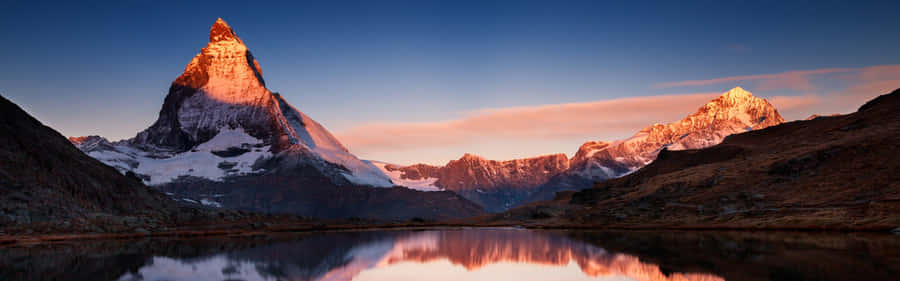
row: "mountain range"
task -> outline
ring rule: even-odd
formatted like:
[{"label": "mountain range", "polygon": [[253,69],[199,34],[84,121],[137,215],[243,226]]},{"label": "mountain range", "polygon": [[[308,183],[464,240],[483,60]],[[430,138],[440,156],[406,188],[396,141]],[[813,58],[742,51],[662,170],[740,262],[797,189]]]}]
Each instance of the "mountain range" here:
[{"label": "mountain range", "polygon": [[595,225],[629,227],[836,229],[872,230],[893,228],[900,224],[900,219],[896,216],[900,206],[900,158],[894,157],[900,145],[900,89],[878,97],[861,106],[856,113],[795,121],[730,136],[717,145],[705,148],[679,151],[663,149],[652,163],[626,176],[597,183],[591,188],[576,192],[559,192],[554,200],[535,203],[516,208],[488,220],[521,220],[541,224],[590,226]]},{"label": "mountain range", "polygon": [[378,165],[397,182],[414,182],[420,187],[424,186],[437,190],[451,190],[474,202],[479,203],[489,211],[496,212],[531,202],[553,199],[555,192],[588,188],[595,182],[625,175],[652,162],[662,149],[676,150],[695,149],[716,145],[729,135],[781,124],[784,120],[773,106],[764,99],[756,97],[739,87],[735,87],[702,106],[694,113],[677,122],[666,124],[653,124],[641,130],[628,139],[615,141],[592,141],[584,143],[570,160],[563,154],[551,155],[505,161],[488,160],[469,154],[440,167],[421,164],[408,166]]}]

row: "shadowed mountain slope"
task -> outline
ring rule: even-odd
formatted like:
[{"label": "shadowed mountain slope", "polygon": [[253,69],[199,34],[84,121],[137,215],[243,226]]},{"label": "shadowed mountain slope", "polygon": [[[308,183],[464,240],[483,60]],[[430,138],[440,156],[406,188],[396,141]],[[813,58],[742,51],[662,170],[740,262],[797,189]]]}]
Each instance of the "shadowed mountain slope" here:
[{"label": "shadowed mountain slope", "polygon": [[163,219],[168,215],[166,211],[176,209],[176,204],[162,193],[144,186],[138,178],[126,176],[81,152],[59,133],[44,125],[7,99],[0,97],[0,161],[0,225],[69,221],[73,224],[100,216],[117,216],[122,215],[141,216],[155,220]]}]

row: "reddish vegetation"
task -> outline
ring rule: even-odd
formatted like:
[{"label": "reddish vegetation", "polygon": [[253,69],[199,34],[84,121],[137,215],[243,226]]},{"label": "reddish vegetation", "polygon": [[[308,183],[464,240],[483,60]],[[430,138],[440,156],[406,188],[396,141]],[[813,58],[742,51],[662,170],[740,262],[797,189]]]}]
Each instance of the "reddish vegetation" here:
[{"label": "reddish vegetation", "polygon": [[723,143],[706,149],[678,151],[663,151],[653,163],[627,176],[598,183],[593,188],[579,192],[558,194],[557,200],[541,202],[512,210],[504,214],[476,220],[482,222],[588,227],[593,226],[700,228],[795,228],[818,229],[891,229],[900,225],[900,159],[894,156],[900,145],[900,89],[871,101],[852,114],[792,122],[728,137]]}]

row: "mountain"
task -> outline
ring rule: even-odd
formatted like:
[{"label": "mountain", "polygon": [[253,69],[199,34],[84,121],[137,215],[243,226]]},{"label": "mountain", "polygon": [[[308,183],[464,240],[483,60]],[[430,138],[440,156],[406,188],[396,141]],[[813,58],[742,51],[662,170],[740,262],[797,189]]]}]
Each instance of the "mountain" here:
[{"label": "mountain", "polygon": [[625,175],[650,163],[662,149],[677,150],[704,148],[717,144],[730,135],[780,124],[784,121],[775,108],[764,99],[758,98],[741,88],[736,87],[720,95],[680,121],[668,124],[654,124],[641,130],[629,139],[614,141],[589,141],[580,147],[573,158],[569,159],[563,154],[559,154],[504,161],[486,160],[470,153],[441,167],[420,164],[403,167],[381,163],[377,165],[399,185],[431,190],[451,190],[493,212],[500,212],[514,206],[536,201],[552,199],[556,192],[568,190],[578,190],[590,187],[594,182]]},{"label": "mountain", "polygon": [[[209,206],[255,211],[295,213],[325,217],[357,217],[404,218],[422,216],[431,218],[465,216],[479,213],[481,209],[452,194],[419,192],[395,188],[389,177],[371,163],[360,160],[352,154],[324,127],[288,103],[280,94],[271,92],[266,88],[260,65],[244,43],[224,20],[218,19],[211,27],[208,44],[193,58],[184,71],[171,85],[157,119],[151,126],[130,139],[114,142],[96,136],[72,138],[72,142],[89,155],[125,173],[132,172],[144,181],[182,201],[199,203]],[[368,190],[376,186],[385,190]],[[378,202],[379,199],[394,201]]]},{"label": "mountain", "polygon": [[[219,180],[226,176],[256,173],[259,169],[253,166],[257,160],[284,156],[305,158],[339,185],[366,185],[378,187],[394,186],[388,177],[375,167],[356,158],[325,128],[286,102],[281,95],[269,91],[266,87],[259,64],[242,41],[222,19],[218,19],[211,28],[208,44],[190,62],[183,73],[172,83],[156,122],[132,139],[101,147],[88,147],[85,152],[125,172],[129,170],[141,175],[147,183],[156,185],[170,182],[182,176],[188,176]],[[107,141],[94,139],[87,144]]]},{"label": "mountain", "polygon": [[730,135],[765,128],[783,123],[784,120],[773,106],[764,99],[756,97],[740,87],[735,87],[702,106],[694,113],[677,122],[666,124],[654,124],[645,128],[626,140],[612,141],[591,141],[582,145],[571,160],[568,170],[552,178],[527,200],[522,203],[552,199],[556,192],[568,190],[578,190],[589,187],[595,182],[623,176],[652,162],[662,149],[673,150],[697,149],[716,145]]},{"label": "mountain", "polygon": [[853,229],[862,230],[891,229],[900,224],[900,170],[900,158],[895,157],[900,145],[900,88],[866,103],[856,113],[786,123],[727,137],[721,144],[702,149],[677,151],[662,150],[652,164],[626,176],[598,183],[592,188],[573,193],[561,194],[553,201],[543,201],[511,210],[501,217],[553,224],[614,225],[641,227],[688,227]]},{"label": "mountain", "polygon": [[1,228],[19,225],[48,224],[56,229],[67,231],[107,219],[130,217],[135,221],[160,223],[167,220],[170,213],[178,210],[176,203],[160,192],[144,186],[139,179],[126,176],[81,152],[55,130],[44,125],[10,101],[0,96],[0,224]]},{"label": "mountain", "polygon": [[504,161],[488,160],[472,154],[466,154],[459,159],[449,161],[446,165],[439,167],[420,164],[402,167],[400,166],[381,163],[375,164],[381,168],[399,184],[411,186],[422,189],[453,191],[493,212],[499,212],[526,198],[537,187],[544,183],[552,176],[568,169],[569,159],[563,154],[548,155],[529,158]]}]

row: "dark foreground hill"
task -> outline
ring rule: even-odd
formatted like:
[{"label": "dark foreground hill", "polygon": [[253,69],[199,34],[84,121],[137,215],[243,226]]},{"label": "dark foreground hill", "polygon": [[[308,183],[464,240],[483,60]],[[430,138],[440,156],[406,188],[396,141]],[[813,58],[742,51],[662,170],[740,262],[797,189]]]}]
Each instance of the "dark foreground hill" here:
[{"label": "dark foreground hill", "polygon": [[815,229],[890,229],[900,225],[900,156],[900,89],[867,102],[856,113],[786,123],[764,129],[730,136],[719,145],[699,150],[663,151],[653,163],[627,176],[602,182],[587,190],[557,194],[556,200],[540,202],[515,209],[500,215],[479,219],[479,222],[507,222],[551,225],[698,228],[792,228]]},{"label": "dark foreground hill", "polygon": [[0,97],[0,226],[49,222],[61,225],[79,225],[95,219],[119,217],[128,217],[135,222],[166,221],[179,207],[165,195],[141,184],[139,179],[125,176],[114,169],[84,154],[59,133],[44,125],[7,99]]}]

